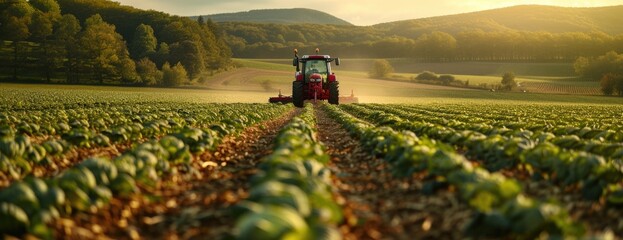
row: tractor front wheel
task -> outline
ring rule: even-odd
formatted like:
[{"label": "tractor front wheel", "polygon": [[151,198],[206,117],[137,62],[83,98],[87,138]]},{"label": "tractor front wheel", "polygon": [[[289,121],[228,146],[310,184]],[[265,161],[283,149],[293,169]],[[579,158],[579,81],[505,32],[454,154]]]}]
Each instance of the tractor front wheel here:
[{"label": "tractor front wheel", "polygon": [[329,97],[328,102],[331,104],[339,105],[339,81],[329,82]]},{"label": "tractor front wheel", "polygon": [[303,91],[303,82],[301,81],[293,81],[292,86],[292,98],[294,106],[301,108],[304,106]]}]

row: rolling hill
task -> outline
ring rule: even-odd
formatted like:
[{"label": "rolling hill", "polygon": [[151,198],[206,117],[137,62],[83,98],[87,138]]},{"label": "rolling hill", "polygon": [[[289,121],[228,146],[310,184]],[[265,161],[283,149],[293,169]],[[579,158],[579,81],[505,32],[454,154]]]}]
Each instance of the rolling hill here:
[{"label": "rolling hill", "polygon": [[560,33],[565,32],[602,32],[613,35],[623,33],[623,11],[623,5],[615,6],[588,8],[577,8],[534,5],[521,5],[517,6],[483,11],[453,15],[416,19],[399,21],[379,24],[372,26],[375,28],[388,31],[389,33],[408,37],[412,37],[434,31],[440,31],[453,34],[463,31],[470,31],[479,29],[485,31],[519,31]]},{"label": "rolling hill", "polygon": [[327,13],[315,10],[302,8],[294,8],[292,9],[273,9],[255,10],[233,13],[227,13],[208,15],[204,16],[205,18],[209,18],[216,22],[241,22],[264,23],[289,24],[299,24],[303,23],[320,24],[345,25],[352,26],[353,24],[341,19]]},{"label": "rolling hill", "polygon": [[[250,16],[247,21],[233,22],[223,22],[218,25],[227,36],[225,40],[230,46],[235,57],[254,58],[283,57],[294,48],[302,50],[318,47],[334,55],[362,58],[395,58],[399,57],[418,58],[424,61],[446,61],[450,59],[465,61],[562,61],[571,62],[581,56],[590,57],[599,56],[609,51],[623,52],[623,23],[623,6],[617,6],[586,8],[576,8],[534,5],[522,5],[511,7],[461,14],[399,21],[367,26],[340,25],[321,23],[298,23],[306,14],[293,14],[293,9],[273,10],[282,12],[281,21],[289,24],[270,24],[254,22]],[[271,10],[256,10],[273,18],[277,18],[279,14],[269,14]],[[321,16],[321,12],[305,9],[300,10],[315,16]],[[316,21],[320,21],[322,17],[312,17]],[[246,14],[258,16],[251,11]]]}]

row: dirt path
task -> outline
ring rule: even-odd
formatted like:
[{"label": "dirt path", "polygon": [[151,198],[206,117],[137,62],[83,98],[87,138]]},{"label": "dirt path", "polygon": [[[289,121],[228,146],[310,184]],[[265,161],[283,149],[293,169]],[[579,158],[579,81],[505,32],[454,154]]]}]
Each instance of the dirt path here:
[{"label": "dirt path", "polygon": [[392,176],[387,164],[381,159],[376,158],[362,148],[357,139],[351,138],[341,125],[327,115],[320,107],[316,107],[319,138],[327,146],[327,152],[331,157],[331,169],[334,173],[334,183],[339,195],[345,199],[345,222],[340,228],[346,239],[461,239],[462,228],[467,222],[473,213],[467,205],[458,201],[455,192],[450,191],[440,192],[432,196],[422,195],[423,175],[414,175],[413,177],[400,179]]},{"label": "dirt path", "polygon": [[236,220],[228,215],[227,208],[247,197],[249,178],[256,173],[256,166],[261,158],[272,152],[272,143],[277,133],[294,116],[301,112],[297,109],[280,118],[250,127],[238,136],[227,138],[218,146],[217,150],[204,153],[195,160],[195,167],[200,170],[199,176],[191,179],[174,178],[163,181],[156,191],[142,196],[152,195],[150,199],[141,198],[121,199],[113,199],[110,205],[94,214],[79,214],[73,218],[61,220],[57,228],[57,238],[102,238],[111,237],[115,239],[222,239],[230,233]]}]

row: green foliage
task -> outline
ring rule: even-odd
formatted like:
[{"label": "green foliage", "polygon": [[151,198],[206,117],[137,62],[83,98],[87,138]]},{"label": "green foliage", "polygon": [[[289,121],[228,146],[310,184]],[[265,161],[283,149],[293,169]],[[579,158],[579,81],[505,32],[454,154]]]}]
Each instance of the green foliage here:
[{"label": "green foliage", "polygon": [[29,1],[23,0],[16,0],[9,4],[7,8],[3,10],[3,16],[13,16],[19,18],[27,18],[36,10],[30,5]]},{"label": "green foliage", "polygon": [[61,15],[61,10],[59,4],[54,0],[29,0],[29,4],[36,9],[44,13],[48,13],[53,14],[59,16]]},{"label": "green foliage", "polygon": [[33,13],[31,21],[29,28],[31,35],[31,37],[40,41],[44,40],[53,33],[53,19],[41,12],[37,11],[37,12]]},{"label": "green foliage", "polygon": [[616,91],[620,97],[623,97],[623,75],[615,75],[615,83],[614,87]]},{"label": "green foliage", "polygon": [[79,21],[74,15],[68,14],[64,14],[61,18],[57,23],[54,29],[55,38],[66,43],[71,43],[70,39],[75,39],[77,35],[82,29]]},{"label": "green foliage", "polygon": [[157,68],[156,64],[147,58],[143,58],[137,62],[136,67],[137,74],[140,76],[141,84],[151,86],[161,85],[163,77],[163,73]]},{"label": "green foliage", "polygon": [[136,28],[130,49],[131,55],[136,59],[141,59],[148,56],[152,55],[156,52],[157,42],[158,44],[156,37],[155,37],[153,28],[149,25],[141,24]]},{"label": "green foliage", "polygon": [[511,90],[518,85],[517,84],[515,81],[515,77],[514,73],[510,72],[506,72],[502,77],[501,84],[503,89],[511,91],[509,90]]},{"label": "green foliage", "polygon": [[[317,47],[330,54],[350,58],[415,58],[425,61],[547,61],[572,61],[582,56],[597,56],[612,50],[623,51],[623,39],[614,32],[609,34],[579,30],[568,32],[562,32],[558,29],[551,32],[514,30],[507,28],[499,28],[489,29],[484,25],[476,23],[459,29],[445,29],[443,25],[435,26],[436,18],[428,22],[413,24],[408,20],[386,25],[362,26],[345,26],[310,24],[291,24],[287,25],[229,22],[219,23],[220,28],[227,33],[226,40],[236,57],[257,58],[283,58],[283,53],[295,48],[311,51]],[[469,21],[458,21],[453,24],[461,24]]]},{"label": "green foliage", "polygon": [[198,42],[187,40],[179,42],[170,45],[170,53],[169,51],[168,61],[173,62],[177,62],[184,66],[184,67],[188,73],[188,77],[192,79],[197,76],[205,70],[205,61],[203,51]]},{"label": "green foliage", "polygon": [[607,96],[613,95],[617,81],[616,76],[612,74],[605,74],[602,78],[600,82],[601,90],[602,91],[604,95],[609,95]]},{"label": "green foliage", "polygon": [[29,20],[25,19],[21,19],[17,17],[13,16],[6,16],[6,20],[2,21],[6,23],[1,26],[2,32],[1,30],[3,39],[11,40],[16,42],[26,40],[30,35],[28,27]]},{"label": "green foliage", "polygon": [[[146,11],[124,6],[108,0],[81,1],[65,0],[39,0],[27,1],[17,0],[0,10],[0,40],[8,40],[0,51],[0,59],[5,60],[12,59],[13,79],[23,76],[32,81],[43,77],[49,82],[65,81],[72,83],[133,84],[141,81],[135,71],[136,62],[128,57],[129,50],[136,61],[146,57],[160,66],[167,62],[180,62],[188,72],[189,78],[196,78],[207,70],[227,68],[230,64],[231,51],[222,39],[223,35],[213,22],[200,24],[187,18],[172,16],[160,12]],[[157,50],[158,42],[155,36],[161,37],[161,48]],[[61,17],[61,8],[65,16]],[[10,45],[12,51],[6,51]],[[129,41],[127,47],[124,39]],[[84,22],[82,30],[80,22]]]},{"label": "green foliage", "polygon": [[414,78],[417,80],[438,80],[439,78],[440,77],[436,74],[432,72],[428,71],[425,71],[419,74]]},{"label": "green foliage", "polygon": [[[4,108],[0,114],[0,173],[4,176],[18,173],[10,178],[10,186],[0,189],[0,230],[4,234],[16,237],[33,236],[40,238],[53,238],[48,226],[62,217],[68,217],[80,212],[87,213],[104,208],[113,197],[129,197],[140,192],[139,187],[153,186],[163,178],[176,177],[189,178],[198,172],[193,163],[193,154],[199,155],[216,147],[229,134],[236,134],[248,127],[281,115],[292,107],[285,105],[251,104],[222,104],[164,103],[155,99],[145,106],[145,99],[136,99],[130,102],[123,99],[123,104],[112,105],[81,101],[78,109],[67,101],[72,98],[66,97],[55,107],[55,101],[48,101],[48,105],[28,115],[19,114],[18,104],[11,104],[11,109]],[[56,171],[55,161],[48,160],[53,157],[62,159],[69,150],[96,143],[98,137],[105,140],[108,135],[113,143],[141,142],[132,145],[119,156],[114,158],[87,158],[66,170],[51,177],[23,177],[30,174],[34,166]],[[53,137],[41,144],[30,141],[28,135],[56,135],[42,127],[35,130],[34,126],[50,124],[71,143]],[[40,96],[36,96],[31,107],[42,104]],[[215,131],[205,126],[218,126],[226,132]],[[34,151],[40,154],[39,161],[32,156]],[[17,125],[33,127],[28,129]]]},{"label": "green foliage", "polygon": [[373,65],[368,73],[368,76],[372,78],[383,78],[388,76],[394,72],[394,70],[390,63],[386,60],[384,59],[380,59],[374,61]]},{"label": "green foliage", "polygon": [[114,26],[105,22],[98,13],[89,18],[85,22],[85,27],[78,42],[79,52],[79,60],[82,68],[88,69],[94,73],[94,78],[102,83],[106,80],[123,80],[132,82],[135,75],[135,66],[133,61],[129,58],[129,54],[122,36],[117,33]]},{"label": "green foliage", "polygon": [[[387,161],[393,174],[410,177],[415,173],[422,173],[430,175],[424,179],[429,179],[424,188],[428,193],[436,190],[435,186],[451,185],[457,188],[463,201],[467,202],[478,212],[464,231],[466,235],[478,238],[483,237],[502,238],[506,236],[533,238],[542,234],[547,234],[551,237],[579,237],[584,234],[582,226],[573,222],[564,208],[552,203],[539,201],[526,197],[522,193],[522,187],[518,182],[498,173],[492,173],[480,167],[475,167],[462,155],[456,154],[453,147],[448,146],[443,142],[465,141],[467,149],[480,149],[493,151],[509,149],[508,143],[501,139],[494,141],[483,149],[470,144],[481,138],[474,133],[465,136],[451,128],[420,121],[416,115],[426,118],[426,114],[415,114],[417,107],[377,105],[343,105],[337,106],[324,105],[330,114],[355,136],[359,138],[366,149]],[[477,159],[487,156],[493,156],[500,161],[508,161],[501,156],[490,152],[485,155],[479,155]],[[448,122],[447,120],[437,116],[431,116],[430,119]],[[586,179],[586,175],[574,175],[578,180]],[[566,166],[566,169],[583,169],[579,166]],[[521,148],[529,148],[528,145],[510,152],[522,152]],[[584,155],[588,159],[599,159],[599,157]],[[503,147],[495,147],[495,143],[508,145]],[[400,109],[410,109],[405,111]]]},{"label": "green foliage", "polygon": [[415,51],[418,52],[421,57],[428,59],[447,59],[451,58],[456,50],[457,46],[457,40],[451,35],[447,33],[435,31],[429,34],[424,34],[417,38],[415,44]]},{"label": "green foliage", "polygon": [[[460,15],[447,16],[430,19],[407,20],[370,26],[346,26],[298,23],[294,24],[269,24],[234,22],[220,22],[219,27],[228,34],[225,39],[232,49],[235,57],[262,58],[283,58],[283,53],[295,48],[301,49],[308,48],[310,52],[316,47],[335,55],[351,58],[394,58],[401,57],[416,58],[426,61],[446,61],[450,60],[469,61],[572,61],[582,56],[597,56],[612,50],[623,51],[622,38],[616,35],[621,32],[620,26],[613,26],[610,21],[605,20],[604,14],[616,19],[622,18],[615,14],[623,8],[619,6],[597,9],[564,9],[536,6],[535,9],[523,8],[511,14],[505,9]],[[545,14],[534,16],[538,12],[551,12],[551,15]],[[524,14],[525,18],[509,17]],[[534,22],[531,26],[525,22]]]},{"label": "green foliage", "polygon": [[188,77],[187,73],[182,64],[178,62],[175,66],[171,67],[169,63],[167,62],[163,65],[162,70],[162,75],[163,73],[162,81],[165,86],[178,86],[183,84],[187,82],[188,81]]},{"label": "green foliage", "polygon": [[611,51],[603,55],[599,56],[595,58],[586,58],[582,57],[577,59],[574,65],[576,72],[581,76],[588,79],[596,81],[600,80],[606,74],[623,74],[623,54],[619,54],[613,51]]},{"label": "green foliage", "polygon": [[456,80],[454,76],[452,75],[441,75],[440,74],[439,79],[443,84],[448,85]]},{"label": "green foliage", "polygon": [[[326,234],[337,235],[336,225],[342,221],[342,213],[340,207],[333,199],[331,188],[331,171],[325,166],[329,161],[329,156],[323,151],[323,146],[317,139],[314,127],[315,123],[314,111],[312,105],[307,105],[300,116],[292,119],[290,123],[281,129],[275,140],[275,145],[273,153],[265,157],[259,167],[260,171],[253,177],[251,190],[248,199],[237,205],[238,218],[236,226],[236,237],[240,239],[256,238],[271,239],[280,239],[292,237],[298,239],[317,239]],[[275,211],[281,214],[273,215]]]}]

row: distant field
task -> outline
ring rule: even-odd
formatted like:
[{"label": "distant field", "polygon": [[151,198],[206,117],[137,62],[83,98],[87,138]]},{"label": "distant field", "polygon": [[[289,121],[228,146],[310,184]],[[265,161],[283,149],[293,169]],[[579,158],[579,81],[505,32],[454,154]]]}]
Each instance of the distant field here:
[{"label": "distant field", "polygon": [[232,103],[246,103],[261,102],[274,94],[269,93],[253,91],[213,90],[202,89],[162,88],[115,87],[107,86],[91,86],[67,85],[25,84],[0,83],[0,108],[5,107],[10,107],[1,104],[9,103],[14,99],[28,98],[30,96],[39,96],[41,101],[46,100],[55,99],[59,96],[63,96],[63,102],[72,104],[77,103],[85,103],[100,102],[113,103],[136,102],[181,102],[204,103],[209,102]]},{"label": "distant field", "polygon": [[[343,65],[334,68],[340,82],[341,95],[348,95],[352,89],[359,98],[361,102],[396,103],[406,102],[411,103],[451,102],[458,103],[465,101],[495,101],[567,103],[576,104],[580,103],[597,104],[618,104],[623,103],[623,99],[614,97],[589,96],[565,94],[540,94],[535,91],[521,92],[492,92],[481,90],[475,90],[434,85],[409,83],[405,81],[393,81],[370,79],[365,72],[345,71],[341,68],[347,65],[350,60],[345,60]],[[288,64],[289,60],[261,60],[235,59],[235,61],[243,67],[229,72],[218,74],[207,81],[206,86],[211,89],[215,89],[243,91],[259,91],[269,95],[276,95],[279,89],[286,95],[291,95],[291,82],[293,78],[294,68]],[[530,80],[535,84],[545,82],[547,87],[565,86],[561,81],[569,81],[564,78],[548,77],[537,79],[530,77],[517,77],[518,82],[523,83]],[[470,79],[470,84],[483,83],[498,83],[502,77],[489,76],[455,75],[459,79]],[[398,77],[408,79],[415,74],[401,73]],[[579,87],[586,86],[587,82],[574,82],[573,85]],[[270,90],[263,87],[261,82],[270,82]],[[263,98],[258,101],[265,101]]]},{"label": "distant field", "polygon": [[[392,78],[405,81],[413,78],[423,71],[430,71],[440,74],[452,74],[457,80],[468,81],[470,86],[477,86],[485,84],[489,87],[500,83],[502,75],[506,72],[512,72],[516,74],[516,81],[520,86],[515,90],[539,93],[574,94],[587,95],[601,95],[598,82],[583,81],[575,77],[572,63],[507,63],[485,62],[463,62],[441,63],[421,63],[406,59],[388,59],[396,71]],[[367,72],[374,59],[342,59],[342,65],[332,69],[344,76],[367,78]],[[291,59],[237,59],[241,64],[252,68],[267,69],[283,69],[292,71],[293,67],[289,66]]]},{"label": "distant field", "polygon": [[[574,68],[572,63],[511,63],[489,62],[452,62],[430,63],[424,63],[409,59],[387,59],[398,73],[418,73],[424,71],[429,71],[446,74],[469,75],[502,75],[503,73],[511,71],[518,75],[529,76],[547,76],[551,77],[570,76],[575,76]],[[342,64],[338,69],[349,71],[360,71],[367,72],[375,59],[342,59]],[[237,60],[249,62],[257,61],[271,63],[285,64],[289,65],[292,59],[259,59],[249,60],[237,59]]]}]

